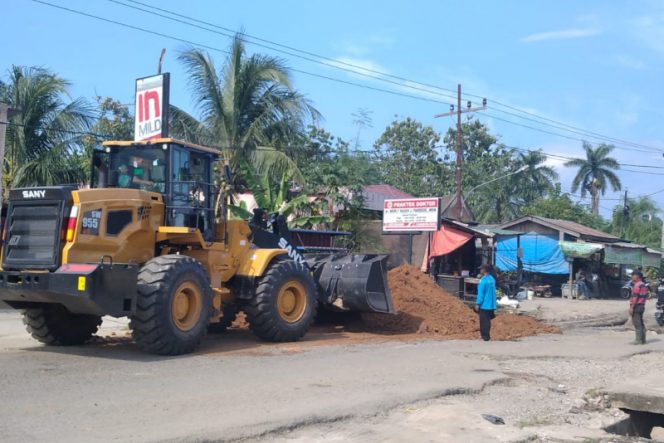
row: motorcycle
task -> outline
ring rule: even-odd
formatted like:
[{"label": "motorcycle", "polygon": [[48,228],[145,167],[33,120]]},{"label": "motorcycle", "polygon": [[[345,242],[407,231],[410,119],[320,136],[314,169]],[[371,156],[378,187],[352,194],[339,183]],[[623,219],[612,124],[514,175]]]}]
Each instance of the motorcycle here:
[{"label": "motorcycle", "polygon": [[664,278],[661,278],[658,285],[656,293],[657,297],[655,317],[656,321],[659,326],[664,326]]},{"label": "motorcycle", "polygon": [[627,299],[631,298],[632,294],[632,292],[633,284],[631,280],[629,280],[622,286],[620,290],[620,294],[621,298],[626,299]]},{"label": "motorcycle", "polygon": [[[625,299],[629,299],[633,296],[632,295],[633,284],[630,278],[621,288],[620,293],[621,298]],[[648,287],[650,294],[652,294],[652,287],[650,283],[644,278],[644,284]],[[650,298],[651,295],[648,297]],[[660,284],[661,286],[661,281]]]}]

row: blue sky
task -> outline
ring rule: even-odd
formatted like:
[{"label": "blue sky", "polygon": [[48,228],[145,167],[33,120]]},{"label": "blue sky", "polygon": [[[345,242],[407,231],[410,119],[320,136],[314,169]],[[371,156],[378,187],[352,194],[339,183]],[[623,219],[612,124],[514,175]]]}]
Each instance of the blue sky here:
[{"label": "blue sky", "polygon": [[[464,91],[489,99],[488,115],[475,114],[509,145],[542,149],[546,152],[567,156],[581,156],[581,142],[516,126],[500,118],[577,138],[590,138],[508,115],[495,101],[600,134],[648,146],[640,153],[627,144],[614,153],[624,163],[652,165],[662,169],[631,168],[651,173],[623,171],[619,174],[630,194],[647,194],[664,189],[664,84],[664,1],[496,1],[452,2],[442,1],[322,2],[286,0],[245,2],[142,0],[147,3],[276,42],[330,57],[336,60],[451,89],[462,83]],[[171,72],[172,103],[194,111],[187,88],[186,78],[176,55],[186,44],[83,17],[25,0],[15,0],[4,4],[3,31],[6,43],[0,52],[0,69],[5,70],[12,64],[48,67],[72,82],[72,96],[112,96],[130,104],[133,100],[134,78],[154,73],[161,48],[167,48],[164,70]],[[440,90],[422,91],[411,90],[412,82],[395,85],[281,54],[293,69],[445,102],[437,103],[387,94],[294,72],[295,87],[306,94],[324,116],[323,126],[334,134],[350,140],[358,132],[351,115],[361,108],[370,110],[374,125],[361,133],[362,148],[367,149],[394,117],[413,117],[443,132],[454,122],[450,118],[434,119],[433,114],[447,111],[452,99],[439,95]],[[173,22],[103,0],[47,0],[53,3],[225,50],[230,43],[227,37]],[[549,160],[559,170],[564,190],[568,190],[574,171],[562,167],[561,161]],[[608,192],[601,211],[607,215],[619,196]],[[652,196],[664,208],[664,191]],[[250,51],[280,54],[250,45]],[[221,64],[225,54],[211,52]]]}]

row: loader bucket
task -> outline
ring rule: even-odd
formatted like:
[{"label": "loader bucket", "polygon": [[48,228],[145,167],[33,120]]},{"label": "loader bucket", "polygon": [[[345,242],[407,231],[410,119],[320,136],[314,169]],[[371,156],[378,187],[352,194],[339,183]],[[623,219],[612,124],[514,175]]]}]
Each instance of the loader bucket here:
[{"label": "loader bucket", "polygon": [[364,312],[395,313],[390,292],[387,283],[387,255],[366,254],[362,255],[338,254],[305,254],[305,260],[318,284],[319,299],[326,307],[340,309],[346,311]]}]

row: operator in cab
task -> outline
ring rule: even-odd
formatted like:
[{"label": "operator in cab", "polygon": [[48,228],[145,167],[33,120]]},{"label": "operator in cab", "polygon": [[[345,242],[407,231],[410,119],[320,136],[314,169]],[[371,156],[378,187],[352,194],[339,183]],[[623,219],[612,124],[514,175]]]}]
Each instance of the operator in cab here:
[{"label": "operator in cab", "polygon": [[119,169],[118,186],[126,188],[148,189],[154,186],[154,182],[150,179],[150,163],[140,156],[132,156],[128,165],[121,165]]}]

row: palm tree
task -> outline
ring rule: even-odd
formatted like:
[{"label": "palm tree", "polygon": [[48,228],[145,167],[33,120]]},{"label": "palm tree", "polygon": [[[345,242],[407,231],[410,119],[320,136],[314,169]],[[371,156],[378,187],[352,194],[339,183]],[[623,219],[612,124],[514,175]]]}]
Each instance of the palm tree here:
[{"label": "palm tree", "polygon": [[13,186],[27,186],[50,185],[69,183],[80,183],[86,180],[87,172],[83,166],[83,137],[88,130],[93,119],[93,108],[82,99],[70,100],[67,90],[70,84],[60,77],[42,68],[12,66],[9,72],[9,81],[0,88],[0,101],[7,103],[16,111],[10,120],[7,130],[4,169],[4,183]]},{"label": "palm tree", "polygon": [[651,197],[646,196],[627,200],[627,206],[625,207],[621,204],[614,208],[612,224],[612,233],[628,240],[658,248],[661,244],[661,240],[662,218],[657,216],[661,211],[656,202]]},{"label": "palm tree", "polygon": [[609,184],[614,191],[621,190],[621,184],[620,180],[614,171],[620,168],[618,161],[609,155],[615,148],[613,145],[601,144],[594,148],[588,142],[583,142],[583,147],[586,154],[586,159],[574,159],[567,162],[564,166],[573,167],[579,167],[578,171],[572,183],[572,192],[575,193],[580,189],[582,198],[589,192],[592,198],[592,215],[599,215],[599,209],[600,195],[604,195]]},{"label": "palm tree", "polygon": [[247,57],[242,37],[239,33],[231,43],[230,54],[221,68],[217,68],[209,54],[199,49],[190,49],[182,53],[179,58],[184,64],[189,75],[190,87],[200,115],[200,120],[178,109],[173,109],[171,129],[175,135],[192,141],[220,147],[230,161],[232,169],[237,172],[243,162],[251,165],[256,173],[271,173],[278,176],[289,170],[299,177],[295,162],[277,149],[305,132],[307,118],[317,119],[319,115],[304,96],[293,88],[288,68],[280,58],[256,54]]},{"label": "palm tree", "polygon": [[512,180],[517,182],[517,189],[521,189],[520,196],[526,205],[538,198],[543,197],[549,191],[553,189],[554,183],[558,178],[557,172],[551,167],[544,164],[546,157],[541,150],[536,151],[518,152],[516,156],[516,166],[521,167],[528,167],[524,172],[514,176]]}]

